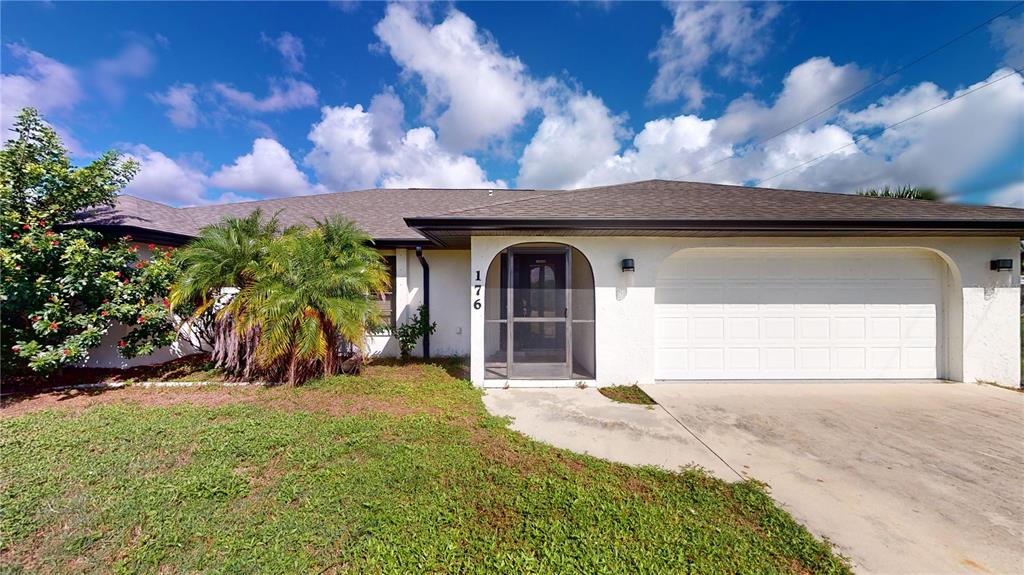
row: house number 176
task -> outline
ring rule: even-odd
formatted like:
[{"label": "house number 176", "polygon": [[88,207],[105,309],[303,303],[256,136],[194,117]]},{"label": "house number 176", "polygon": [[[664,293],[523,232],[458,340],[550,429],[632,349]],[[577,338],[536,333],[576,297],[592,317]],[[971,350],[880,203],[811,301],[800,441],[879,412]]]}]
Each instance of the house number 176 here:
[{"label": "house number 176", "polygon": [[[482,286],[479,284],[473,285],[475,293],[474,294],[476,298],[473,302],[473,309],[477,310],[481,309],[482,305],[480,298]],[[481,279],[481,275],[479,270],[475,270],[475,281],[480,283]]]}]

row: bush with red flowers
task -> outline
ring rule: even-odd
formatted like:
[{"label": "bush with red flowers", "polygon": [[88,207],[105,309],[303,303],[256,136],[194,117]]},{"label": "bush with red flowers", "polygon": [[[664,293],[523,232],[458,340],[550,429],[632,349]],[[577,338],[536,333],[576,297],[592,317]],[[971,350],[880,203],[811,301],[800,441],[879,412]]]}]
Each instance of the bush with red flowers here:
[{"label": "bush with red flowers", "polygon": [[[176,340],[176,334],[163,299],[180,270],[169,252],[153,246],[150,262],[140,262],[128,237],[112,238],[90,230],[69,228],[65,226],[85,209],[112,205],[117,194],[137,172],[137,164],[113,151],[82,167],[73,166],[59,137],[32,109],[23,110],[14,126],[15,138],[6,142],[0,154],[0,262],[3,342],[7,343],[0,351],[4,373],[29,372],[45,373],[84,361],[115,322],[131,326],[117,348],[125,358],[145,355]],[[142,316],[146,322],[135,323]]]}]

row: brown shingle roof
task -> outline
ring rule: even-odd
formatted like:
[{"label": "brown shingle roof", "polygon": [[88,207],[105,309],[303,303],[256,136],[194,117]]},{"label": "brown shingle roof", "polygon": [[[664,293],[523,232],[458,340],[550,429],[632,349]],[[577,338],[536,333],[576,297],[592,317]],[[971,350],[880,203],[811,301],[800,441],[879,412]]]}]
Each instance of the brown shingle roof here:
[{"label": "brown shingle roof", "polygon": [[351,219],[378,240],[422,241],[432,227],[455,227],[470,221],[529,222],[535,224],[558,220],[569,227],[590,220],[625,222],[642,227],[644,223],[694,225],[735,222],[747,225],[794,222],[861,222],[879,227],[904,222],[966,222],[980,228],[988,224],[1024,230],[1024,210],[837,194],[658,180],[572,190],[401,189],[378,189],[185,208],[177,208],[127,195],[119,196],[115,209],[100,209],[83,218],[82,225],[109,228],[135,228],[186,237],[195,235],[201,227],[215,223],[227,216],[242,217],[259,208],[267,215],[277,214],[282,225],[305,224],[317,218],[339,215]]},{"label": "brown shingle roof", "polygon": [[451,217],[480,218],[491,217],[544,218],[610,218],[644,220],[786,220],[809,219],[819,220],[884,219],[968,219],[1024,221],[1024,210],[1012,208],[973,206],[916,200],[866,197],[856,195],[659,180],[648,180],[639,182],[582,189],[493,205],[454,210],[447,215]]}]

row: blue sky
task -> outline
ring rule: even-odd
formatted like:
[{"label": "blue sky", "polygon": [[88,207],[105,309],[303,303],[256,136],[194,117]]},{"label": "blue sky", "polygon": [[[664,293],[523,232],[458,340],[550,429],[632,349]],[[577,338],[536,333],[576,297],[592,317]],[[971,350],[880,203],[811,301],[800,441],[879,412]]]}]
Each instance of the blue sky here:
[{"label": "blue sky", "polygon": [[[1014,10],[839,107],[768,142],[760,141],[882,78],[927,51],[1014,6],[1008,3],[759,3],[755,4],[571,3],[449,3],[391,5],[383,3],[2,3],[3,128],[23,104],[37,106],[64,136],[80,161],[113,147],[138,158],[142,170],[128,192],[177,205],[272,197],[379,186],[576,187],[659,177],[849,192],[872,185],[934,185],[960,201],[1024,206],[1024,79],[1012,71],[1024,65],[1024,6]],[[939,104],[936,110],[876,137],[882,127]],[[868,134],[873,136],[775,178],[771,178]],[[999,82],[946,105],[957,94],[995,79]]]}]

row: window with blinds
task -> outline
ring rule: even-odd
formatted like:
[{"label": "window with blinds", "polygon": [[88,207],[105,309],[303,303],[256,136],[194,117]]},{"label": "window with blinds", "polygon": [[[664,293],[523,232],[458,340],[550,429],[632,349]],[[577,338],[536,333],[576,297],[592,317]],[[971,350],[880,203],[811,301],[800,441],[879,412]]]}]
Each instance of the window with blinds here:
[{"label": "window with blinds", "polygon": [[394,289],[396,277],[396,256],[385,256],[385,260],[389,278],[389,286],[387,290],[379,294],[378,305],[383,316],[388,319],[388,325],[394,327],[396,320],[396,310],[394,294]]}]

